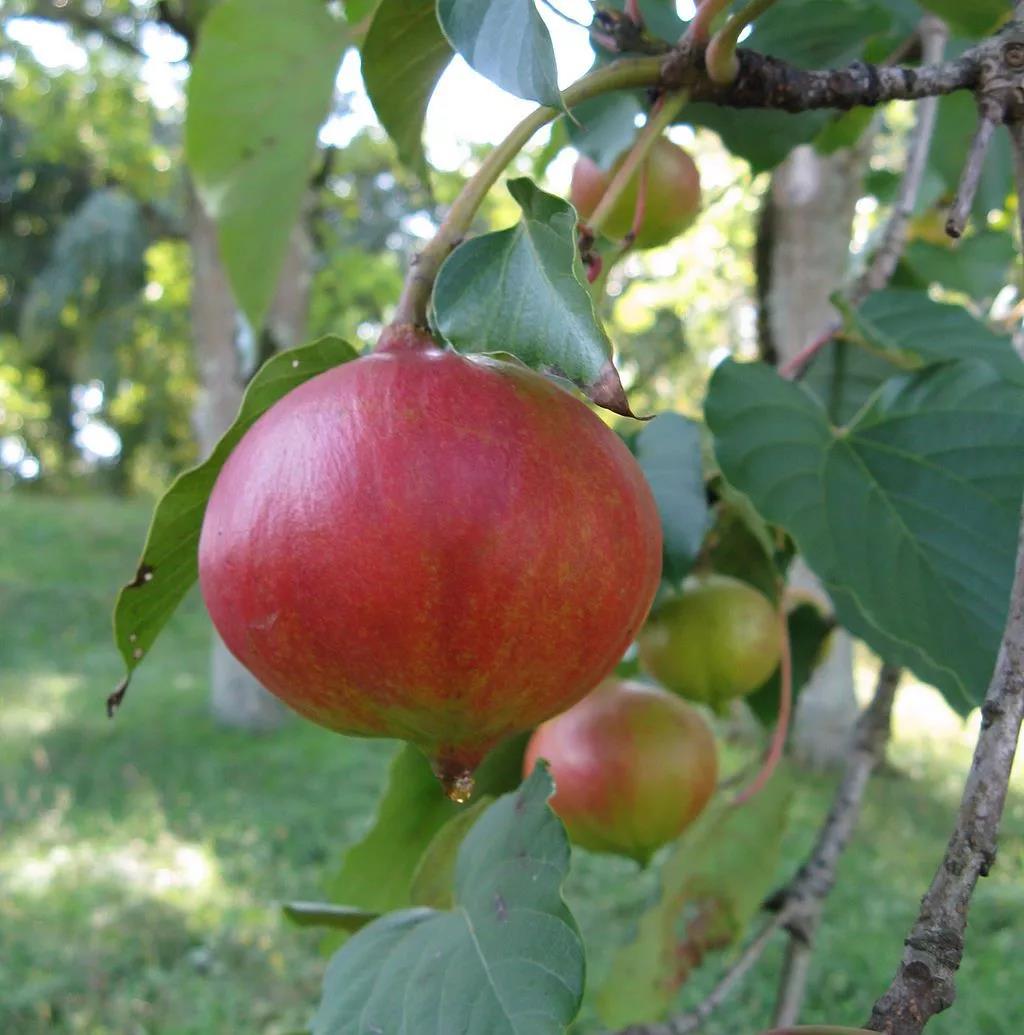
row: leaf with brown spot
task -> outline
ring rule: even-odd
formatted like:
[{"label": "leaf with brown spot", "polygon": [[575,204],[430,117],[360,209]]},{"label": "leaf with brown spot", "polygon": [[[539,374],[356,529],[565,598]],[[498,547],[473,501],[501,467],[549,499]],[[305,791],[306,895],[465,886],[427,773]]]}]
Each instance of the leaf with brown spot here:
[{"label": "leaf with brown spot", "polygon": [[661,868],[661,894],[659,900],[640,918],[635,939],[618,952],[608,978],[597,994],[597,1008],[605,1025],[615,1028],[632,1023],[655,1023],[668,1013],[679,989],[708,953],[727,947],[740,937],[774,881],[794,780],[786,769],[779,769],[761,793],[738,809],[722,799],[715,802],[674,846]]},{"label": "leaf with brown spot", "polygon": [[306,346],[280,353],[267,361],[254,377],[244,395],[238,416],[205,462],[179,476],[156,505],[139,566],[134,577],[119,593],[113,616],[115,641],[126,665],[126,678],[106,701],[110,716],[122,702],[132,672],[150,649],[165,624],[198,576],[197,547],[207,500],[222,466],[247,429],[272,405],[292,389],[320,373],[358,356],[354,349],[339,338],[326,337]]}]

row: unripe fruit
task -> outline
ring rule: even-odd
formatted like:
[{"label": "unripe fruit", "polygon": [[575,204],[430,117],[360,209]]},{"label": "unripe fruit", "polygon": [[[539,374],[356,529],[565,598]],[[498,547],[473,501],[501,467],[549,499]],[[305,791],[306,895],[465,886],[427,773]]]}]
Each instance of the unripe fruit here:
[{"label": "unripe fruit", "polygon": [[646,670],[664,686],[687,698],[718,707],[730,699],[750,692],[762,685],[777,667],[780,655],[780,628],[774,607],[764,595],[746,583],[728,576],[712,575],[687,579],[680,594],[658,608],[642,631],[638,641],[640,661]]},{"label": "unripe fruit", "polygon": [[[635,243],[638,248],[651,248],[665,244],[688,228],[699,211],[701,196],[699,172],[694,162],[684,150],[665,138],[660,138],[653,145],[646,158],[646,188],[643,219]],[[625,160],[627,151],[615,160],[609,171],[604,171],[589,157],[582,154],[575,165],[570,188],[570,199],[582,219],[586,220],[596,208],[615,174]],[[616,202],[600,229],[607,237],[617,240],[624,238],[633,227],[640,176],[635,174]]]},{"label": "unripe fruit", "polygon": [[660,846],[676,838],[701,813],[714,791],[717,779],[717,755],[713,733],[698,710],[655,686],[610,679],[567,711],[538,727],[530,741],[524,759],[524,773],[529,774],[538,758],[549,762],[556,790],[551,803],[575,842],[589,849],[626,855],[643,862]]},{"label": "unripe fruit", "polygon": [[612,670],[645,618],[659,581],[661,538],[657,509],[641,471],[620,439],[579,400],[540,375],[516,365],[425,348],[423,338],[410,330],[391,334],[387,349],[320,374],[283,397],[246,432],[219,474],[205,514],[199,550],[200,583],[211,618],[230,650],[268,689],[310,720],[345,734],[404,738],[423,748],[452,797],[467,798],[473,769],[496,742],[567,708]]}]

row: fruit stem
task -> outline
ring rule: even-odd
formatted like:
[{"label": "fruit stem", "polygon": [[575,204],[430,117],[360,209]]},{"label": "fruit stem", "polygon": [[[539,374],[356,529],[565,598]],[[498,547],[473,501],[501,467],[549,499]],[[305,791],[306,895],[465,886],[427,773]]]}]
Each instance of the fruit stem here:
[{"label": "fruit stem", "polygon": [[735,807],[741,806],[755,796],[768,782],[775,771],[782,757],[789,730],[792,708],[792,657],[787,614],[781,605],[778,610],[780,645],[780,696],[779,713],[772,739],[760,770],[748,786],[737,795],[731,804]]},{"label": "fruit stem", "polygon": [[629,153],[615,174],[587,222],[588,228],[595,234],[607,219],[619,198],[628,187],[634,176],[645,161],[652,147],[687,102],[689,95],[688,91],[684,90],[673,94],[661,96],[652,109],[644,126]]},{"label": "fruit stem", "polygon": [[705,64],[708,76],[715,84],[728,85],[735,80],[739,72],[739,64],[736,54],[736,49],[740,35],[754,20],[773,6],[776,0],[750,0],[741,10],[731,16],[724,26],[713,36],[705,52]]},{"label": "fruit stem", "polygon": [[[503,171],[538,130],[561,114],[557,108],[540,107],[525,118],[490,153],[456,198],[436,234],[412,263],[393,320],[394,324],[409,324],[426,329],[429,298],[440,266],[467,231],[478,208]],[[659,82],[663,56],[620,59],[583,77],[563,92],[563,101],[567,109],[595,96],[612,91],[655,85]]]},{"label": "fruit stem", "polygon": [[689,25],[686,36],[690,40],[697,45],[702,45],[707,43],[710,33],[710,26],[715,17],[728,7],[731,0],[698,0],[697,8],[694,16]]}]

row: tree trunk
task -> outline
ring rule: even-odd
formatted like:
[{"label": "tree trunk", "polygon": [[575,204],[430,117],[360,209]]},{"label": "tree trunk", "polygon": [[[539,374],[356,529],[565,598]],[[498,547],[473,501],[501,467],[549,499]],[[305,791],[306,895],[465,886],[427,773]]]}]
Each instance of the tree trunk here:
[{"label": "tree trunk", "polygon": [[[849,266],[849,248],[854,207],[862,192],[866,150],[863,144],[852,150],[843,150],[831,156],[821,156],[810,146],[798,147],[774,173],[764,227],[768,227],[761,258],[763,319],[762,326],[768,337],[768,354],[780,364],[816,339],[837,314],[828,299],[843,283]],[[809,766],[822,769],[842,759],[858,712],[854,691],[851,637],[843,630],[836,631],[829,654],[801,695],[796,714],[793,742],[798,760]],[[790,582],[827,599],[815,575],[797,558]]]},{"label": "tree trunk", "polygon": [[[192,257],[192,317],[200,388],[192,417],[202,456],[208,455],[236,416],[247,378],[238,342],[244,326],[235,306],[226,274],[219,258],[215,227],[190,189],[188,209],[188,226]],[[211,659],[211,710],[218,723],[253,731],[268,731],[281,725],[287,711],[229,652],[219,637],[214,632]],[[302,219],[293,233],[277,293],[267,320],[267,332],[273,349],[297,345],[304,333],[308,306],[312,250]]]}]

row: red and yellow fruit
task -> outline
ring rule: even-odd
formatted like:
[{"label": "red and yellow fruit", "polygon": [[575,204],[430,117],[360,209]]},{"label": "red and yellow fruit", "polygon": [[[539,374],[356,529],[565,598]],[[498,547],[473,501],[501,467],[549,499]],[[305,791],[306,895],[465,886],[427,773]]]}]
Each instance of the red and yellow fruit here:
[{"label": "red and yellow fruit", "polygon": [[732,698],[752,692],[766,681],[778,665],[780,654],[780,629],[775,609],[768,599],[750,585],[729,576],[713,575],[688,578],[681,593],[659,607],[642,630],[638,641],[640,661],[644,667],[660,684],[684,697],[718,708]]},{"label": "red and yellow fruit", "polygon": [[405,738],[423,749],[453,796],[467,796],[471,771],[496,742],[568,708],[613,669],[647,614],[659,580],[661,536],[656,506],[641,471],[620,439],[578,399],[538,374],[514,365],[436,350],[413,331],[392,333],[389,348],[323,373],[283,397],[250,428],[228,459],[209,499],[199,547],[200,583],[211,618],[230,650],[268,689],[310,720],[345,734]]},{"label": "red and yellow fruit", "polygon": [[[682,149],[667,139],[661,138],[654,143],[646,159],[646,184],[643,219],[635,242],[638,248],[652,248],[669,242],[689,227],[699,212],[701,196],[699,172],[691,157]],[[587,156],[581,155],[575,166],[570,187],[570,200],[584,221],[593,213],[626,156],[624,151],[606,172]],[[637,172],[616,200],[608,217],[600,228],[602,233],[615,240],[623,239],[633,227],[640,176]]]},{"label": "red and yellow fruit", "polygon": [[576,843],[589,849],[626,855],[645,862],[658,847],[678,837],[702,811],[715,790],[717,778],[717,752],[711,728],[696,709],[658,687],[610,679],[567,711],[542,724],[532,736],[524,758],[524,771],[528,774],[538,759],[544,758],[550,765],[556,789],[551,805]]}]

